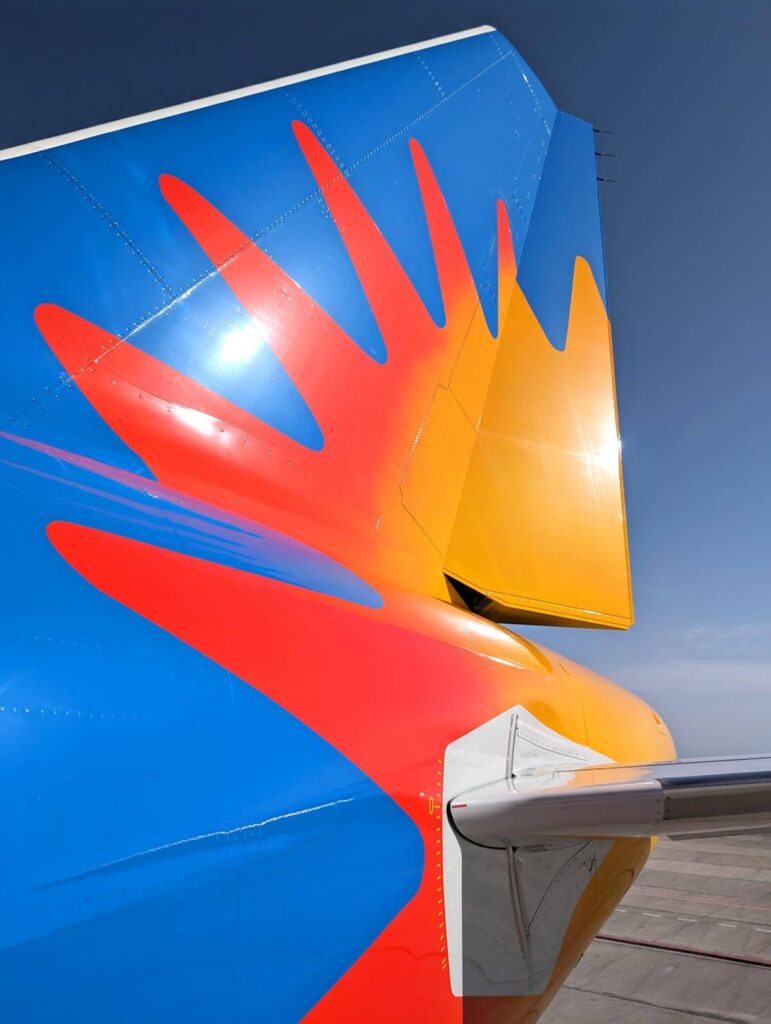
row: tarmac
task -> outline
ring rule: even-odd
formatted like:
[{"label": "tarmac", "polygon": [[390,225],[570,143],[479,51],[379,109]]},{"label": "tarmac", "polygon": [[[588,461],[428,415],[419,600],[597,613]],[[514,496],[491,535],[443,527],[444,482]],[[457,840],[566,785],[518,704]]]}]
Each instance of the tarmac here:
[{"label": "tarmac", "polygon": [[603,928],[540,1021],[545,1024],[771,1024],[771,834],[678,841],[661,839],[642,873]]}]

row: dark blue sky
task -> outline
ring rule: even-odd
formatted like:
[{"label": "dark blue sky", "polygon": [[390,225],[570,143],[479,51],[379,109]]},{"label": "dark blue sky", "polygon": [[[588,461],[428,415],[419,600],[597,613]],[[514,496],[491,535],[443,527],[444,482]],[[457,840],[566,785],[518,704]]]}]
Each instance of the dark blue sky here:
[{"label": "dark blue sky", "polygon": [[617,155],[600,163],[620,183],[602,186],[610,314],[613,324],[638,625],[625,634],[580,630],[528,630],[532,635],[635,689],[656,705],[671,725],[683,754],[771,749],[771,205],[771,59],[771,4],[766,0],[502,0],[487,2],[392,0],[381,6],[348,0],[260,3],[249,0],[117,0],[53,2],[5,0],[0,48],[0,148],[487,23],[510,37],[562,108],[613,131],[599,146]]}]

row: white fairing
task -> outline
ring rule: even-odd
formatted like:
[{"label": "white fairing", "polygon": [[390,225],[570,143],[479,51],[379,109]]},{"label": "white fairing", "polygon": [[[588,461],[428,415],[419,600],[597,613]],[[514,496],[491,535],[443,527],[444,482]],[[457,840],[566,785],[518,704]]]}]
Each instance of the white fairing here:
[{"label": "white fairing", "polygon": [[[450,976],[453,994],[460,996],[523,995],[540,993],[545,989],[559,953],[566,928],[578,900],[611,844],[589,840],[559,839],[529,847],[484,847],[468,841],[455,832],[446,813],[444,817],[444,884]],[[457,795],[525,771],[529,786],[548,786],[549,766],[563,771],[571,764],[578,768],[608,762],[607,758],[548,729],[522,706],[516,706],[453,742],[445,751],[444,792],[449,805]]]}]

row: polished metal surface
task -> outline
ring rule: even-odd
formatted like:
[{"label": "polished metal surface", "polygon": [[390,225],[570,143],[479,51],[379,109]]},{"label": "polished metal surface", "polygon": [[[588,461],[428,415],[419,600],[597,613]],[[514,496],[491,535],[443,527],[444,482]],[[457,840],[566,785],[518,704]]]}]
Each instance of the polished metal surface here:
[{"label": "polished metal surface", "polygon": [[455,828],[470,841],[490,847],[533,845],[534,837],[566,836],[601,837],[669,835],[684,838],[710,834],[750,832],[771,826],[771,757],[697,758],[645,764],[610,764],[586,766],[536,765],[458,795],[449,802]]}]

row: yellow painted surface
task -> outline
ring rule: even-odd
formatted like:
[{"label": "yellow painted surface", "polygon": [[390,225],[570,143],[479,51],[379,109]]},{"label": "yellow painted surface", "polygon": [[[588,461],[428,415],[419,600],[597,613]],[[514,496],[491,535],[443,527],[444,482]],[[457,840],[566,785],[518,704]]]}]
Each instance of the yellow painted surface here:
[{"label": "yellow painted surface", "polygon": [[548,621],[626,627],[633,621],[610,330],[602,300],[587,262],[576,259],[566,347],[563,352],[552,348],[520,288],[515,285],[479,429],[460,499],[445,562],[446,573],[490,598],[492,615],[511,621]]},{"label": "yellow painted surface", "polygon": [[439,553],[446,551],[453,525],[458,494],[461,489],[475,440],[475,431],[452,392],[440,386],[436,391],[421,432],[402,480],[401,489],[403,507],[422,528]]},{"label": "yellow painted surface", "polygon": [[450,387],[476,432],[480,423],[492,375],[496,364],[499,351],[499,343],[490,337],[481,304],[478,304],[468,331],[461,347],[450,377]]}]

